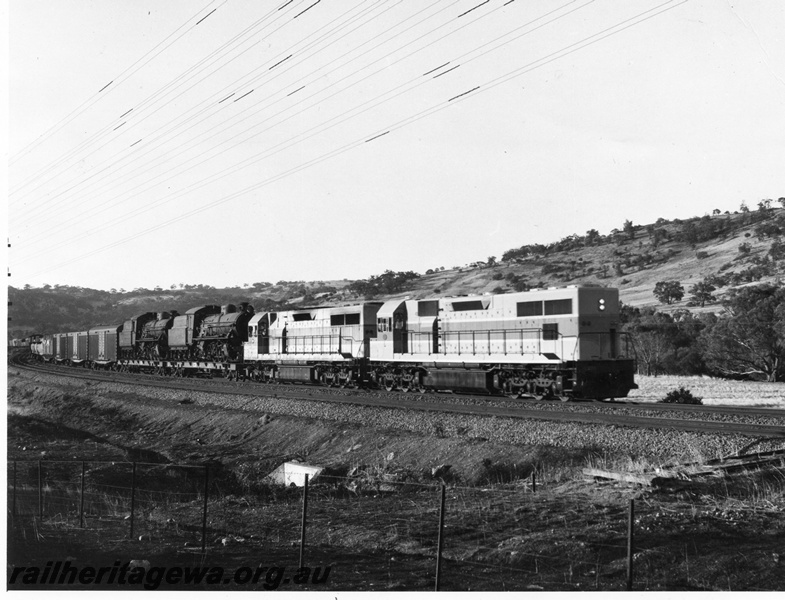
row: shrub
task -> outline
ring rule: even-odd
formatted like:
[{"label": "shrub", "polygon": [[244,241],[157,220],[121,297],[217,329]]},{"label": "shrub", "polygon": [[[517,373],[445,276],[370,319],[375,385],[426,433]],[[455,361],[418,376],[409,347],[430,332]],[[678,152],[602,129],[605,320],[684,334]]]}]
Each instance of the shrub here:
[{"label": "shrub", "polygon": [[699,251],[696,253],[696,257],[698,260],[702,260],[708,258],[709,255],[708,252],[703,251]]},{"label": "shrub", "polygon": [[668,403],[689,404],[702,405],[702,398],[693,396],[691,392],[683,387],[677,389],[667,393],[665,397],[658,402],[663,403]]}]

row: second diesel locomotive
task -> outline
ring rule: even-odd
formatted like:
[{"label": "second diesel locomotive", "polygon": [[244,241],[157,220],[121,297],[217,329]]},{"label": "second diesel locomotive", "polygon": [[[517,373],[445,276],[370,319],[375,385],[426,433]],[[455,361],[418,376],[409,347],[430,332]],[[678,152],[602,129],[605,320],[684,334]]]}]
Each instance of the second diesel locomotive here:
[{"label": "second diesel locomotive", "polygon": [[401,299],[352,305],[254,313],[248,304],[196,307],[181,315],[174,313],[147,313],[124,322],[122,326],[95,328],[88,331],[43,336],[41,358],[125,370],[143,370],[184,376],[205,373],[262,381],[314,383],[337,386],[368,386],[407,391],[448,390],[501,394],[516,397],[602,399],[624,397],[637,386],[634,382],[635,363],[624,335],[619,332],[619,294],[614,288],[573,286],[506,294],[492,294],[426,299]]}]

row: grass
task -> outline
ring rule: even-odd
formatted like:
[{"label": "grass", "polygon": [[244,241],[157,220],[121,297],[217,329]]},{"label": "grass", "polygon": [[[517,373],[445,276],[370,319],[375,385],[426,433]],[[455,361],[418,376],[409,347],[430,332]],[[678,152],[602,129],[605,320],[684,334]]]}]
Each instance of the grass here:
[{"label": "grass", "polygon": [[697,396],[701,397],[704,405],[724,405],[768,407],[785,409],[785,382],[754,382],[736,381],[700,376],[650,376],[636,375],[635,379],[640,388],[630,392],[629,400],[644,402],[657,401],[676,388],[685,388]]},{"label": "grass", "polygon": [[[626,506],[629,497],[638,496],[636,534],[639,551],[635,570],[650,589],[744,589],[754,585],[726,556],[741,548],[762,555],[785,530],[782,514],[785,503],[785,476],[782,472],[748,473],[676,496],[610,484],[580,484],[576,481],[542,481],[533,494],[526,479],[480,487],[454,486],[447,487],[445,555],[448,559],[448,589],[526,589],[527,585],[549,589],[622,589],[624,581]],[[395,589],[408,589],[410,557],[431,565],[435,552],[438,523],[438,494],[436,486],[391,481],[375,470],[376,483],[354,492],[347,491],[348,478],[334,476],[313,484],[309,500],[308,553],[332,556],[346,576],[335,589],[374,589],[369,582]],[[12,561],[29,554],[41,560],[60,545],[81,556],[110,551],[133,558],[177,560],[178,549],[201,546],[202,497],[138,491],[134,541],[128,540],[129,490],[91,490],[86,530],[79,529],[76,510],[50,503],[55,494],[75,506],[79,491],[72,485],[61,489],[51,483],[45,520],[18,518],[9,525],[9,556]],[[208,509],[208,552],[216,559],[230,555],[258,556],[260,552],[288,552],[298,545],[302,489],[275,488],[243,496],[222,493],[220,485],[212,489]],[[642,458],[605,456],[586,452],[584,464],[641,471],[656,466]],[[360,568],[356,577],[345,569],[374,556],[373,577]],[[716,562],[726,565],[726,580],[721,584]],[[36,511],[35,494],[26,495]],[[774,589],[785,583],[774,578]],[[713,556],[715,564],[705,560],[705,555]]]},{"label": "grass", "polygon": [[[785,535],[784,475],[751,473],[732,478],[711,480],[696,488],[665,492],[608,482],[586,483],[580,470],[587,465],[639,472],[662,465],[644,455],[612,454],[597,446],[570,448],[544,446],[518,447],[502,452],[490,445],[455,435],[444,440],[388,430],[365,438],[359,430],[343,426],[322,441],[300,422],[287,429],[279,418],[277,435],[303,439],[283,449],[283,437],[276,438],[275,454],[298,452],[307,460],[331,465],[325,476],[311,483],[309,501],[307,560],[312,564],[334,564],[332,589],[361,590],[389,589],[432,590],[438,528],[440,481],[433,480],[431,466],[453,462],[453,478],[447,487],[444,581],[446,589],[467,590],[617,590],[625,587],[627,501],[634,496],[638,518],[636,571],[638,586],[656,590],[785,588],[785,574],[777,574],[770,558]],[[87,527],[79,528],[78,510],[80,463],[44,461],[45,518],[37,520],[37,463],[18,462],[19,506],[29,515],[9,521],[8,562],[26,565],[73,556],[89,564],[112,564],[115,560],[148,559],[154,564],[183,565],[202,560],[235,568],[264,561],[297,565],[303,489],[272,487],[260,481],[282,458],[268,451],[247,454],[210,467],[206,557],[200,556],[204,473],[158,464],[137,464],[134,539],[129,539],[130,465],[124,462],[87,464]],[[94,438],[36,420],[9,419],[9,448],[44,438],[48,458],[82,455],[93,447]],[[120,461],[127,460],[129,447],[169,451],[165,445],[151,446],[131,434],[149,422],[136,421],[130,436],[120,436],[125,420],[112,430],[102,413],[92,430],[104,432]],[[672,454],[705,461],[695,449],[679,447]],[[60,396],[53,392],[41,399],[42,411]],[[95,415],[77,406],[79,413],[69,423]],[[225,421],[216,421],[214,431],[232,431]],[[532,494],[530,475],[537,474],[537,492]],[[61,423],[58,413],[46,414],[50,423]],[[193,412],[182,411],[186,422],[194,420]],[[427,446],[427,461],[411,462],[422,455]],[[167,414],[163,424],[177,423]]]}]

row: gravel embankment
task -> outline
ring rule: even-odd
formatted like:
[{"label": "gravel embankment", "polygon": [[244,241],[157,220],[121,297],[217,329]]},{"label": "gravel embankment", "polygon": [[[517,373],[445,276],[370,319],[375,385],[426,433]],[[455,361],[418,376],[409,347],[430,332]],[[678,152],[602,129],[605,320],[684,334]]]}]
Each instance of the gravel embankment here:
[{"label": "gravel embankment", "polygon": [[[753,438],[740,435],[728,435],[604,425],[462,415],[441,414],[366,406],[340,405],[326,402],[255,396],[240,396],[210,392],[197,392],[115,383],[91,383],[88,387],[93,394],[133,394],[156,400],[170,406],[186,398],[200,406],[247,411],[261,415],[269,414],[348,423],[376,429],[394,429],[444,437],[480,438],[494,442],[524,445],[548,445],[564,447],[595,447],[600,451],[619,452],[653,457],[678,458],[712,457],[731,454],[753,442]],[[65,377],[37,374],[32,378],[73,387],[75,380]],[[760,424],[782,424],[782,420],[772,423],[772,418],[763,418]],[[577,407],[551,405],[554,410],[563,409],[572,410]],[[759,422],[752,415],[740,422]],[[737,420],[735,415],[723,415],[727,419]],[[618,406],[608,411],[618,414]],[[679,413],[676,418],[683,418],[685,413]],[[781,440],[775,447],[783,445]]]}]

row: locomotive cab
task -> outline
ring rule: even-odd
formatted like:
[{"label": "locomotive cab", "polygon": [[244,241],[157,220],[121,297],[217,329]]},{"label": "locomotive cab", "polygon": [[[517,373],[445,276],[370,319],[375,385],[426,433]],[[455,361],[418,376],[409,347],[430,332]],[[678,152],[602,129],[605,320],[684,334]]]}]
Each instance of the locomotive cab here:
[{"label": "locomotive cab", "polygon": [[371,355],[376,360],[392,360],[394,354],[406,353],[408,349],[408,338],[407,334],[408,320],[407,302],[400,300],[389,300],[381,305],[376,316],[376,338],[370,340]]}]

